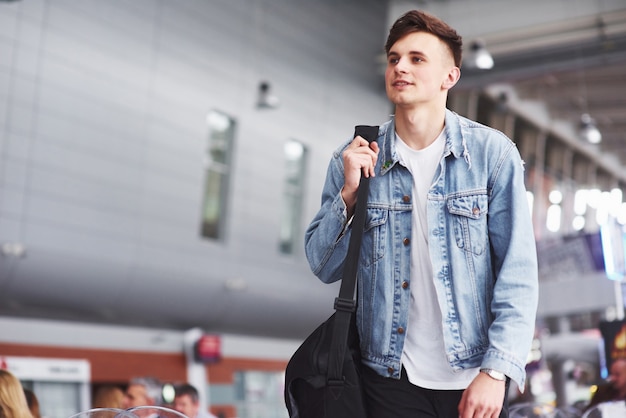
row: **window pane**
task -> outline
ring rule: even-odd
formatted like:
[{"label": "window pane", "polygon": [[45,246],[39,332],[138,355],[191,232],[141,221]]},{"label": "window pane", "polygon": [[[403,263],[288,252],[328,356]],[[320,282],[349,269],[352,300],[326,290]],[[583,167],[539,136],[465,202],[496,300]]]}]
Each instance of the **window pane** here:
[{"label": "window pane", "polygon": [[206,161],[205,184],[202,214],[202,225],[201,232],[203,236],[210,238],[223,238],[225,221],[226,205],[228,198],[228,189],[231,166],[231,161],[235,128],[235,120],[220,112],[212,111],[207,118],[209,133]]},{"label": "window pane", "polygon": [[300,225],[304,192],[303,188],[307,153],[306,147],[298,141],[290,140],[285,144],[284,151],[286,168],[280,235],[280,252],[287,254],[293,254],[295,245],[299,242],[300,234]]}]

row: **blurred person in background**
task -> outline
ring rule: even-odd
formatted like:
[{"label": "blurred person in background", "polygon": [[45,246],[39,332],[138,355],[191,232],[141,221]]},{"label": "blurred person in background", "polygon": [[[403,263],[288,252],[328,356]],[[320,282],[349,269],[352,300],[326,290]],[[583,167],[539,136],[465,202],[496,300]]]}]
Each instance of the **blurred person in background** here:
[{"label": "blurred person in background", "polygon": [[94,398],[93,404],[93,408],[113,408],[122,409],[124,405],[125,392],[119,387],[114,385],[106,385],[99,388],[96,392]]},{"label": "blurred person in background", "polygon": [[[162,385],[160,381],[151,377],[139,377],[131,379],[125,393],[123,405],[124,409],[134,408],[144,406],[160,406],[162,401]],[[148,409],[141,411],[137,411],[136,414],[141,417],[147,417],[158,416],[158,409]]]},{"label": "blurred person in background", "polygon": [[599,385],[597,391],[594,393],[590,402],[586,409],[589,409],[600,403],[621,400],[626,400],[626,358],[619,358],[614,360],[610,368],[610,372],[607,384]]},{"label": "blurred person in background", "polygon": [[175,410],[185,415],[189,418],[217,418],[207,411],[201,410],[199,399],[199,394],[196,388],[190,384],[183,384],[175,386],[175,396],[173,406]]},{"label": "blurred person in background", "polygon": [[27,402],[27,404],[33,418],[41,418],[39,402],[34,392],[30,389],[24,388],[24,392]]},{"label": "blurred person in background", "polygon": [[20,382],[13,374],[6,370],[0,368],[0,418],[33,418],[28,407],[24,390]]}]

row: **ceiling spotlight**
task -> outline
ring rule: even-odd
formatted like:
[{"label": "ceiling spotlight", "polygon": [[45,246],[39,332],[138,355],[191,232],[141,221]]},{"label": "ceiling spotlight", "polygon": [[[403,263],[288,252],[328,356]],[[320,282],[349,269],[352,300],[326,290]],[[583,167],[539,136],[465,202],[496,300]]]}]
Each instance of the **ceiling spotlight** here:
[{"label": "ceiling spotlight", "polygon": [[588,142],[592,144],[596,144],[600,143],[602,139],[602,135],[596,125],[594,119],[588,114],[586,113],[581,115],[580,124],[580,134],[583,139]]},{"label": "ceiling spotlight", "polygon": [[258,95],[257,108],[262,109],[273,109],[278,107],[281,101],[275,96],[271,94],[271,86],[269,82],[264,81],[259,84]]},{"label": "ceiling spotlight", "polygon": [[493,68],[494,64],[493,58],[487,49],[486,49],[484,41],[480,40],[476,40],[471,43],[470,48],[469,54],[465,60],[465,64],[466,68],[473,69],[485,70]]}]

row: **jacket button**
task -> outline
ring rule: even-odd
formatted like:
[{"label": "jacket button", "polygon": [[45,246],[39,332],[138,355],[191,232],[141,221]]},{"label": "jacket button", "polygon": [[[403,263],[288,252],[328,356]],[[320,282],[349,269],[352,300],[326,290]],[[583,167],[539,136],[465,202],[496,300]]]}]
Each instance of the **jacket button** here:
[{"label": "jacket button", "polygon": [[403,240],[403,244],[405,245],[409,245],[410,243],[410,239],[408,238],[404,238]]},{"label": "jacket button", "polygon": [[402,286],[403,289],[407,289],[409,287],[409,283],[407,281],[403,281]]},{"label": "jacket button", "polygon": [[388,367],[388,370],[387,370],[390,375],[393,374],[394,370],[394,368],[392,367]]},{"label": "jacket button", "polygon": [[480,209],[476,207],[475,206],[472,210],[473,215],[479,215],[480,211]]},{"label": "jacket button", "polygon": [[402,199],[404,203],[409,203],[411,199],[410,196],[406,195],[405,194],[402,198]]},{"label": "jacket button", "polygon": [[404,329],[403,327],[399,327],[397,330],[398,333],[400,334],[404,334]]}]

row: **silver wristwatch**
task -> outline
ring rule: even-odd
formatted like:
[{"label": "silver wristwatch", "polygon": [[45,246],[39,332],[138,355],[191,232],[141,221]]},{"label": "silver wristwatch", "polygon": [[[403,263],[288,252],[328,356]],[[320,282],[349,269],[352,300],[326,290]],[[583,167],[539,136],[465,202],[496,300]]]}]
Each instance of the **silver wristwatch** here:
[{"label": "silver wristwatch", "polygon": [[486,368],[481,368],[480,371],[481,372],[486,374],[492,378],[499,381],[504,381],[507,379],[506,378],[505,374],[492,369]]}]

